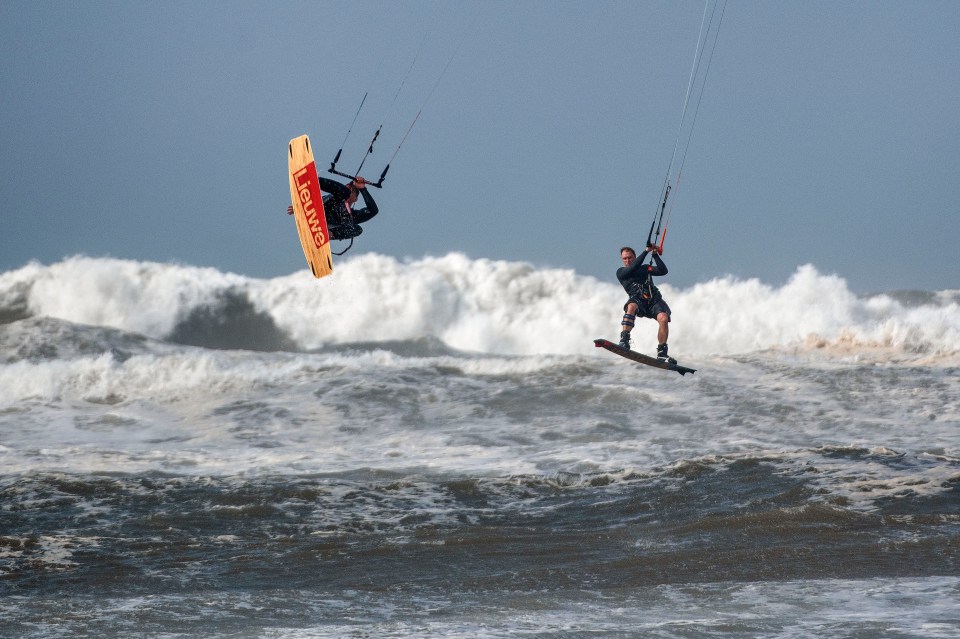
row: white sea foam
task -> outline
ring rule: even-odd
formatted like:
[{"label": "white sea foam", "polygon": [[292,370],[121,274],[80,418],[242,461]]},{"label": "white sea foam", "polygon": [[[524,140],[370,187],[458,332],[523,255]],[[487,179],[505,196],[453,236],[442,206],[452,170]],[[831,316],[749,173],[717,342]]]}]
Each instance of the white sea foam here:
[{"label": "white sea foam", "polygon": [[[624,293],[615,281],[602,281],[562,269],[539,269],[527,263],[474,259],[454,253],[444,256],[402,261],[372,253],[341,261],[333,276],[317,282],[304,270],[285,277],[258,279],[196,267],[77,256],[49,266],[33,264],[0,275],[0,311],[19,308],[23,313],[136,332],[159,339],[167,338],[199,308],[220,312],[225,294],[240,295],[304,350],[352,342],[438,338],[454,349],[499,354],[590,354],[592,337],[617,337]],[[907,306],[887,294],[860,298],[851,292],[842,278],[819,273],[813,265],[804,265],[782,286],[724,276],[686,289],[672,288],[667,277],[659,285],[674,312],[670,342],[674,351],[689,356],[738,354],[771,348],[804,346],[894,350],[900,353],[938,355],[960,352],[960,306],[956,292],[944,291],[922,304]],[[655,323],[641,319],[634,337],[639,347],[655,345]]]},{"label": "white sea foam", "polygon": [[[724,277],[684,290],[661,286],[675,313],[673,347],[702,372],[690,377],[639,370],[592,347],[591,337],[615,334],[625,294],[615,284],[526,264],[476,260],[455,254],[405,262],[372,254],[341,262],[334,276],[317,282],[306,271],[268,281],[184,266],[77,257],[49,266],[34,264],[0,275],[0,316],[29,318],[0,325],[0,459],[8,469],[49,469],[250,473],[333,472],[368,467],[401,471],[414,468],[499,474],[592,472],[651,467],[699,456],[829,446],[886,447],[956,455],[957,387],[950,371],[960,358],[960,308],[955,293],[916,295],[923,302],[907,307],[888,294],[859,299],[840,280],[805,265],[782,287]],[[164,339],[202,315],[216,333],[231,330],[229,300],[238,297],[277,330],[312,352],[251,352],[172,343]],[[654,323],[641,324],[653,343]]]},{"label": "white sea foam", "polygon": [[[322,482],[307,522],[320,536],[359,523],[387,528],[461,526],[487,507],[529,521],[562,506],[513,490],[528,483],[570,489],[600,508],[608,500],[636,495],[711,495],[728,476],[749,487],[726,521],[749,528],[757,478],[788,505],[773,509],[801,523],[837,511],[867,517],[900,500],[911,509],[887,516],[883,525],[932,526],[936,541],[956,519],[942,508],[958,473],[960,318],[958,293],[855,296],[840,278],[804,266],[783,286],[723,277],[686,289],[661,286],[676,315],[670,344],[700,371],[687,377],[637,366],[593,348],[590,338],[616,335],[624,293],[616,284],[557,270],[452,255],[405,261],[371,254],[340,262],[333,277],[318,282],[304,272],[266,281],[194,267],[78,257],[0,274],[0,411],[0,464],[9,485],[62,475],[82,511],[62,509],[68,523],[111,517],[115,504],[71,487],[75,477],[129,474],[131,487],[152,474],[187,478],[186,484],[223,481],[225,486],[342,474],[343,481]],[[487,636],[641,628],[653,636],[731,633],[730,615],[740,615],[743,635],[825,636],[838,629],[865,636],[880,630],[932,637],[955,635],[956,579],[915,579],[697,583],[607,589],[601,596],[536,593],[528,610],[509,587],[509,614],[425,623],[415,598],[406,612],[355,589],[336,602],[310,589],[296,607],[325,622],[289,631],[298,636],[339,636],[360,626],[340,624],[341,610],[362,610],[369,632],[381,636]],[[58,572],[81,567],[107,536],[20,533],[0,547],[0,563]],[[256,317],[245,328],[272,330],[311,352],[219,349],[206,336],[239,330],[237,317]],[[95,616],[119,619],[132,610],[142,626],[142,599],[95,603]],[[230,500],[210,506],[213,516],[250,522],[243,505]],[[640,556],[665,550],[671,534],[639,539]],[[248,535],[219,527],[213,545],[243,544]],[[393,478],[363,495],[353,477]],[[43,619],[55,618],[63,598],[39,603]],[[190,599],[170,596],[168,605],[192,611]],[[250,607],[275,607],[265,589]],[[272,504],[282,512],[299,513],[300,505]],[[503,602],[484,600],[485,609],[504,610]],[[147,482],[131,494],[159,492]],[[654,323],[639,326],[653,342]],[[40,490],[36,497],[63,508]],[[472,481],[483,499],[470,497]],[[470,479],[458,488],[444,481]]]}]

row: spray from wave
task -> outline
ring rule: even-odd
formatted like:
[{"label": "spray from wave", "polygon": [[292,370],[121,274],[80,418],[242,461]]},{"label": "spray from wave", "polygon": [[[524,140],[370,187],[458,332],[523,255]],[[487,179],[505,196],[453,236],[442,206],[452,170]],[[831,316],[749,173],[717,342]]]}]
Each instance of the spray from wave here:
[{"label": "spray from wave", "polygon": [[[103,258],[73,257],[51,265],[33,263],[0,275],[0,324],[32,317],[45,317],[141,334],[151,338],[205,347],[274,351],[315,350],[344,344],[425,341],[459,350],[508,355],[592,353],[592,337],[616,337],[625,295],[619,285],[563,269],[539,269],[528,263],[475,259],[454,252],[445,256],[403,260],[370,253],[341,262],[334,276],[317,282],[305,271],[271,279],[256,279],[207,268]],[[804,265],[781,287],[751,279],[717,278],[683,290],[661,281],[660,287],[673,310],[671,349],[688,356],[729,355],[773,348],[832,349],[849,352],[858,348],[887,349],[906,354],[945,355],[960,352],[960,291],[926,292],[894,292],[859,297],[851,292],[841,277],[820,274],[813,265]],[[655,323],[639,322],[635,339],[641,347],[646,336],[654,348]]]}]

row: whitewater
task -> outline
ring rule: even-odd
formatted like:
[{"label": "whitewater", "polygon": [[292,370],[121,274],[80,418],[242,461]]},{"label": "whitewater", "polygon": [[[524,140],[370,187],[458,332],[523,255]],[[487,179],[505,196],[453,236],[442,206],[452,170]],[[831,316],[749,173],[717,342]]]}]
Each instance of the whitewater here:
[{"label": "whitewater", "polygon": [[[434,338],[455,349],[505,355],[589,354],[593,344],[584,336],[616,334],[624,296],[620,286],[579,275],[572,270],[540,269],[526,263],[471,259],[461,254],[404,261],[371,253],[341,263],[336,277],[317,282],[304,271],[264,281],[210,269],[178,265],[77,257],[49,266],[33,263],[0,276],[0,317],[51,317],[74,323],[115,328],[157,339],[190,340],[191,331],[223,327],[222,343],[255,350],[272,350],[278,341],[294,350],[312,350],[332,344]],[[845,343],[853,347],[887,347],[904,353],[953,354],[960,348],[960,326],[957,322],[958,290],[933,293],[854,295],[839,276],[819,274],[812,265],[804,265],[780,288],[751,279],[720,278],[683,290],[660,286],[674,311],[672,347],[689,355],[732,355],[776,347],[791,348],[811,338],[819,345]],[[269,329],[268,335],[244,334],[244,329]]]},{"label": "whitewater", "polygon": [[[853,293],[841,277],[804,264],[783,284],[723,276],[682,289],[657,281],[672,310],[670,353],[699,372],[685,376],[633,364],[593,346],[593,338],[617,339],[625,294],[617,283],[559,269],[452,254],[413,260],[370,254],[340,260],[332,277],[316,280],[305,269],[283,277],[261,279],[194,266],[79,256],[0,273],[0,637],[140,636],[331,637],[954,637],[960,626],[960,290]],[[638,319],[633,348],[654,354],[656,323]]]}]

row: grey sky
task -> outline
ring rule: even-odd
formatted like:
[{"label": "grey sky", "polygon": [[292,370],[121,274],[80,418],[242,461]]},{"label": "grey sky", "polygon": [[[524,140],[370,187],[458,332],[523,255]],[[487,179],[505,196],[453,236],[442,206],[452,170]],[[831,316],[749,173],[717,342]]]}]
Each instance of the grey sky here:
[{"label": "grey sky", "polygon": [[[337,151],[365,91],[370,94],[344,150],[340,167],[352,171],[377,125],[385,128],[362,173],[376,179],[454,51],[463,43],[375,196],[382,211],[357,241],[353,255],[369,251],[405,258],[461,251],[472,257],[528,261],[613,281],[621,244],[643,244],[669,162],[704,4],[698,0],[598,2],[23,2],[6,0],[0,11],[0,271],[18,267],[35,258],[47,264],[73,254],[180,262],[264,278],[307,268],[287,206],[286,145],[293,136],[310,134],[321,171]],[[846,279],[854,291],[960,288],[960,14],[959,2],[729,1],[664,247],[671,285],[686,286],[725,274],[780,284],[805,262]],[[393,99],[422,42],[421,54],[394,104]]]}]

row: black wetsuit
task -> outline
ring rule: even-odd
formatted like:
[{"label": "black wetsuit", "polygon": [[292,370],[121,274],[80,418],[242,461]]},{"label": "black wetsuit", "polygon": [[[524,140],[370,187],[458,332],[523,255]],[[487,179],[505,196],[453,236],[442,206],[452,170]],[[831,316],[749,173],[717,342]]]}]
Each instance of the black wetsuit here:
[{"label": "black wetsuit", "polygon": [[350,239],[359,235],[363,231],[359,225],[372,219],[379,211],[376,203],[366,188],[360,189],[359,193],[365,203],[365,208],[348,208],[346,201],[350,194],[349,187],[338,182],[319,176],[320,189],[329,195],[323,196],[323,202],[330,238],[336,240]]},{"label": "black wetsuit", "polygon": [[652,276],[662,276],[668,273],[667,267],[658,254],[654,251],[652,255],[655,265],[646,265],[642,263],[649,251],[645,251],[638,256],[631,266],[618,268],[616,276],[630,297],[624,307],[625,312],[631,302],[636,303],[638,307],[637,315],[642,317],[655,318],[659,312],[664,312],[669,316],[671,312],[658,289],[652,282]]}]

